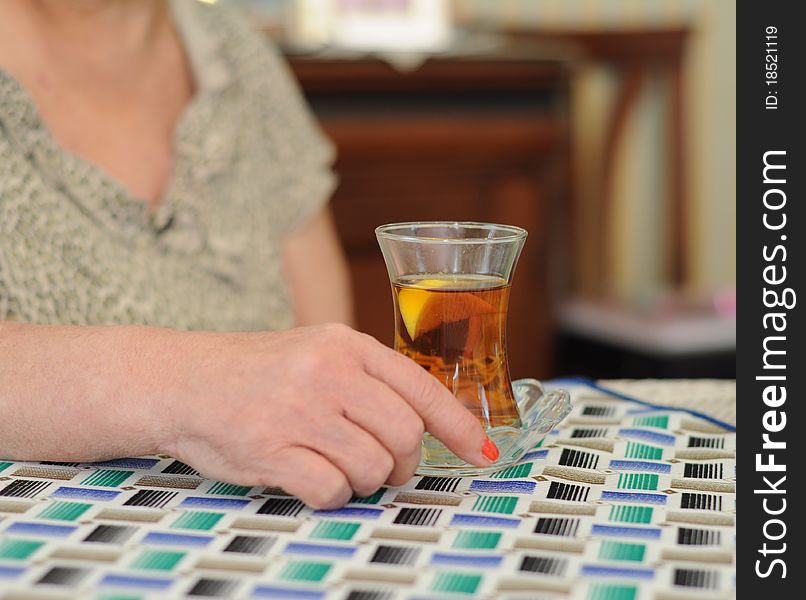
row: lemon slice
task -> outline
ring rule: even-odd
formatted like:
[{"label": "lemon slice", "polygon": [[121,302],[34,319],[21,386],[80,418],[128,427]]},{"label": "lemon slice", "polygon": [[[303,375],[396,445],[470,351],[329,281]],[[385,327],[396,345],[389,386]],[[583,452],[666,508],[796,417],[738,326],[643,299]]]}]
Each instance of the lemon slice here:
[{"label": "lemon slice", "polygon": [[428,302],[429,292],[423,289],[413,288],[404,288],[400,290],[398,297],[399,308],[402,319],[411,339],[415,339],[416,327],[423,309]]},{"label": "lemon slice", "polygon": [[424,279],[416,281],[415,287],[406,287],[401,289],[398,295],[399,310],[406,329],[412,341],[416,338],[417,328],[417,324],[428,301],[430,295],[427,290],[440,289],[448,286],[453,282],[448,279]]},{"label": "lemon slice", "polygon": [[401,317],[411,339],[415,340],[423,333],[431,330],[445,323],[453,323],[484,314],[490,314],[496,311],[495,307],[472,293],[456,290],[455,294],[446,294],[434,293],[434,290],[449,288],[456,281],[448,279],[424,279],[417,282],[415,287],[402,288],[398,295],[398,303]]}]

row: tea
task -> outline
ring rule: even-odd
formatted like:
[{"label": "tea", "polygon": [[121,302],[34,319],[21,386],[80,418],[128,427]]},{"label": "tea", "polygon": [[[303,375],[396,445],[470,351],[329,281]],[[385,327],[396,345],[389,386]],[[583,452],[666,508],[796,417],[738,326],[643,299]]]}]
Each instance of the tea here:
[{"label": "tea", "polygon": [[393,283],[396,327],[395,349],[414,360],[446,386],[479,420],[486,429],[501,426],[520,427],[520,420],[509,377],[505,338],[509,284],[505,279],[488,275],[420,274],[400,277]]}]

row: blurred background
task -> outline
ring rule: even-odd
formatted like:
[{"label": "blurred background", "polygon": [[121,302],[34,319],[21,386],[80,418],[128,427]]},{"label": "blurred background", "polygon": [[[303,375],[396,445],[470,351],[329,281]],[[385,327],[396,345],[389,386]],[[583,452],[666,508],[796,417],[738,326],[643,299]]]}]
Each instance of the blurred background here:
[{"label": "blurred background", "polygon": [[531,232],[513,282],[509,329],[510,361],[514,377],[580,374],[597,377],[735,377],[735,3],[716,0],[237,0],[251,13],[256,25],[281,46],[308,100],[339,153],[336,169],[341,181],[332,204],[351,267],[360,328],[391,344],[392,308],[388,280],[372,231],[379,224],[397,221],[443,219],[503,222],[524,227]]}]

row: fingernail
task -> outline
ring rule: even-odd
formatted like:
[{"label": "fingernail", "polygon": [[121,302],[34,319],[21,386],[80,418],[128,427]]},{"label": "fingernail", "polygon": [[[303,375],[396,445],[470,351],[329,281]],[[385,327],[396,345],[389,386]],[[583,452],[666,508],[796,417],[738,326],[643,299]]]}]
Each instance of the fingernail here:
[{"label": "fingernail", "polygon": [[498,459],[500,454],[499,450],[493,441],[489,437],[485,437],[485,440],[482,447],[482,455],[492,462],[494,462]]}]

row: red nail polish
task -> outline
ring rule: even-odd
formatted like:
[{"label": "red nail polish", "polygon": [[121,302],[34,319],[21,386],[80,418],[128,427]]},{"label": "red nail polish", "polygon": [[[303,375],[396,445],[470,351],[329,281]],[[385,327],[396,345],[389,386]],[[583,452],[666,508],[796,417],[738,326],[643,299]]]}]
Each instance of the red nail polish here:
[{"label": "red nail polish", "polygon": [[490,460],[491,462],[495,462],[499,457],[499,450],[493,441],[490,438],[486,437],[482,447],[482,452],[483,456]]}]

